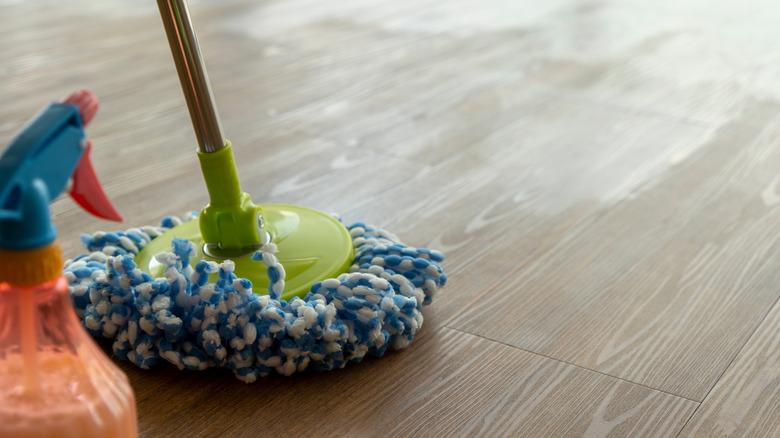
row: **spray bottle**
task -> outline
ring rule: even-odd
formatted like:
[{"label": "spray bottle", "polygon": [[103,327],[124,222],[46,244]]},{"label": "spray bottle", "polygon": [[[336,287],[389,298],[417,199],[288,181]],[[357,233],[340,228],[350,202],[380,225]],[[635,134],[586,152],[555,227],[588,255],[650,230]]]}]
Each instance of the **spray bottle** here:
[{"label": "spray bottle", "polygon": [[137,424],[134,396],[126,376],[92,340],[79,323],[70,300],[67,283],[62,274],[62,256],[51,221],[48,204],[66,190],[78,204],[93,215],[110,220],[121,220],[96,178],[89,156],[91,145],[83,129],[97,111],[97,100],[91,92],[84,90],[71,94],[64,102],[49,105],[19,133],[0,157],[0,437],[137,437]]}]

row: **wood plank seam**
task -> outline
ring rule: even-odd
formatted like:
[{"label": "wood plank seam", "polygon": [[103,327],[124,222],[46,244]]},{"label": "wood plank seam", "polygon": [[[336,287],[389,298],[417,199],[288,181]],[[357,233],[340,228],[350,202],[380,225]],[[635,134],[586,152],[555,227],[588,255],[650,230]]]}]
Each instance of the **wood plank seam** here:
[{"label": "wood plank seam", "polygon": [[643,384],[586,367],[564,360],[542,354],[529,350],[518,347],[514,345],[503,342],[453,327],[445,325],[442,327],[444,328],[477,337],[492,342],[516,349],[531,354],[551,360],[559,362],[601,375],[612,378],[647,389],[665,394],[692,402],[697,404],[697,408],[702,402],[683,396],[666,391]]},{"label": "wood plank seam", "polygon": [[778,297],[760,321],[754,328],[750,335],[746,339],[742,346],[736,352],[722,372],[709,389],[707,393],[691,414],[675,437],[679,437],[696,414],[701,406],[703,405],[714,389],[734,363],[748,344],[751,339],[755,336],[759,329],[764,323],[774,308],[780,306],[780,297]]}]

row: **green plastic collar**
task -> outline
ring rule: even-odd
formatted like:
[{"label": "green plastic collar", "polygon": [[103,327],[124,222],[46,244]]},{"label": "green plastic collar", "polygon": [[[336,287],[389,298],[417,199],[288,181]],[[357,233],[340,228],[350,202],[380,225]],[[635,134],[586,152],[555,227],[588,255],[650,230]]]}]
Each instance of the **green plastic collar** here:
[{"label": "green plastic collar", "polygon": [[218,257],[226,257],[247,252],[259,247],[261,243],[258,221],[262,211],[252,200],[249,194],[241,191],[231,143],[227,140],[224,148],[211,153],[197,152],[211,202],[199,214],[199,228],[208,253]]}]

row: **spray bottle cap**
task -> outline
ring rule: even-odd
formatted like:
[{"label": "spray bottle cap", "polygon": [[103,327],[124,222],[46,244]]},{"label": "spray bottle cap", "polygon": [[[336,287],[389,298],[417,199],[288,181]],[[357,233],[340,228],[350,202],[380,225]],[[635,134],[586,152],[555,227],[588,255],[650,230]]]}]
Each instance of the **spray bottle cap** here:
[{"label": "spray bottle cap", "polygon": [[61,270],[61,257],[59,249],[55,243],[56,233],[51,221],[48,204],[55,199],[67,188],[72,198],[83,208],[94,215],[106,219],[120,221],[121,217],[106,196],[96,176],[90,160],[91,143],[86,137],[83,127],[94,116],[98,106],[96,97],[86,89],[71,94],[63,103],[52,103],[30,122],[13,140],[0,157],[0,281],[16,284],[35,284],[55,278]]}]

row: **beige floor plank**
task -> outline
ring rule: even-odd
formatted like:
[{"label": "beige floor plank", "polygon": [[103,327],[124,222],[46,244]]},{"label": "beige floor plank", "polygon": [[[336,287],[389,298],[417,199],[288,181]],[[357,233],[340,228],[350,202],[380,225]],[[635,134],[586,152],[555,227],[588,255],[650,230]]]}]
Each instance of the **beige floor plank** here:
[{"label": "beige floor plank", "polygon": [[[688,154],[708,141],[711,132],[697,125],[680,124],[676,121],[612,108],[593,107],[564,96],[546,93],[523,96],[514,122],[494,130],[489,128],[458,156],[417,175],[404,186],[386,192],[344,213],[347,218],[383,224],[411,241],[444,249],[448,256],[447,266],[454,285],[443,290],[435,305],[427,313],[438,321],[445,321],[460,314],[473,305],[479,308],[498,302],[504,303],[520,298],[516,304],[522,306],[523,291],[514,291],[505,286],[514,283],[515,273],[534,264],[549,251],[566,247],[564,241],[583,232],[618,202],[633,195],[639,188],[673,168],[670,161],[673,157]],[[668,140],[660,143],[650,133],[669,132]],[[485,92],[503,93],[511,100],[510,86]],[[485,323],[500,322],[501,318],[489,318]],[[612,123],[614,127],[606,131],[601,127]],[[429,148],[446,148],[434,142]],[[491,288],[497,284],[505,287]]]},{"label": "beige floor plank", "polygon": [[773,119],[760,131],[744,125],[733,125],[718,131],[691,156],[609,208],[594,224],[572,231],[561,245],[523,268],[515,278],[490,292],[496,300],[481,302],[453,323],[454,327],[700,401],[713,385],[777,297],[779,243],[773,231],[780,223],[770,196],[780,162],[778,119]]},{"label": "beige floor plank", "polygon": [[681,436],[705,437],[710,436],[751,437],[780,437],[780,335],[780,308],[777,304],[759,327],[721,379],[705,399],[685,428]]},{"label": "beige floor plank", "polygon": [[[258,201],[301,203],[386,227],[409,243],[444,249],[451,283],[425,311],[425,327],[411,349],[333,373],[270,379],[244,386],[222,372],[182,373],[165,368],[145,373],[125,364],[138,396],[142,431],[148,436],[310,432],[361,435],[675,436],[706,394],[710,394],[685,430],[691,435],[777,433],[774,339],[780,319],[776,310],[727,369],[778,296],[778,192],[780,161],[777,73],[777,8],[767,0],[753,0],[750,7],[701,1],[645,3],[639,0],[515,2],[503,0],[424,0],[323,2],[318,0],[192,0],[193,9],[227,135],[235,143],[243,185]],[[153,2],[72,0],[0,1],[0,145],[47,102],[79,86],[91,87],[104,103],[89,132],[95,142],[94,161],[108,191],[132,227],[197,208],[207,201],[194,152],[195,140]],[[78,233],[112,226],[88,217],[65,198],[52,207],[67,256],[79,253]]]},{"label": "beige floor plank", "polygon": [[[379,435],[402,436],[560,436],[674,436],[695,409],[696,403],[449,329],[444,330],[403,352],[328,374],[309,375],[287,379],[270,379],[253,386],[221,379],[218,374],[156,374],[130,371],[133,382],[138,387],[143,431],[151,436],[165,434],[255,436],[260,431],[269,436],[280,434],[295,436],[310,433],[313,428],[323,435],[375,436]],[[190,413],[186,422],[167,421],[178,409]],[[180,395],[175,401],[170,396],[171,391]]]}]

